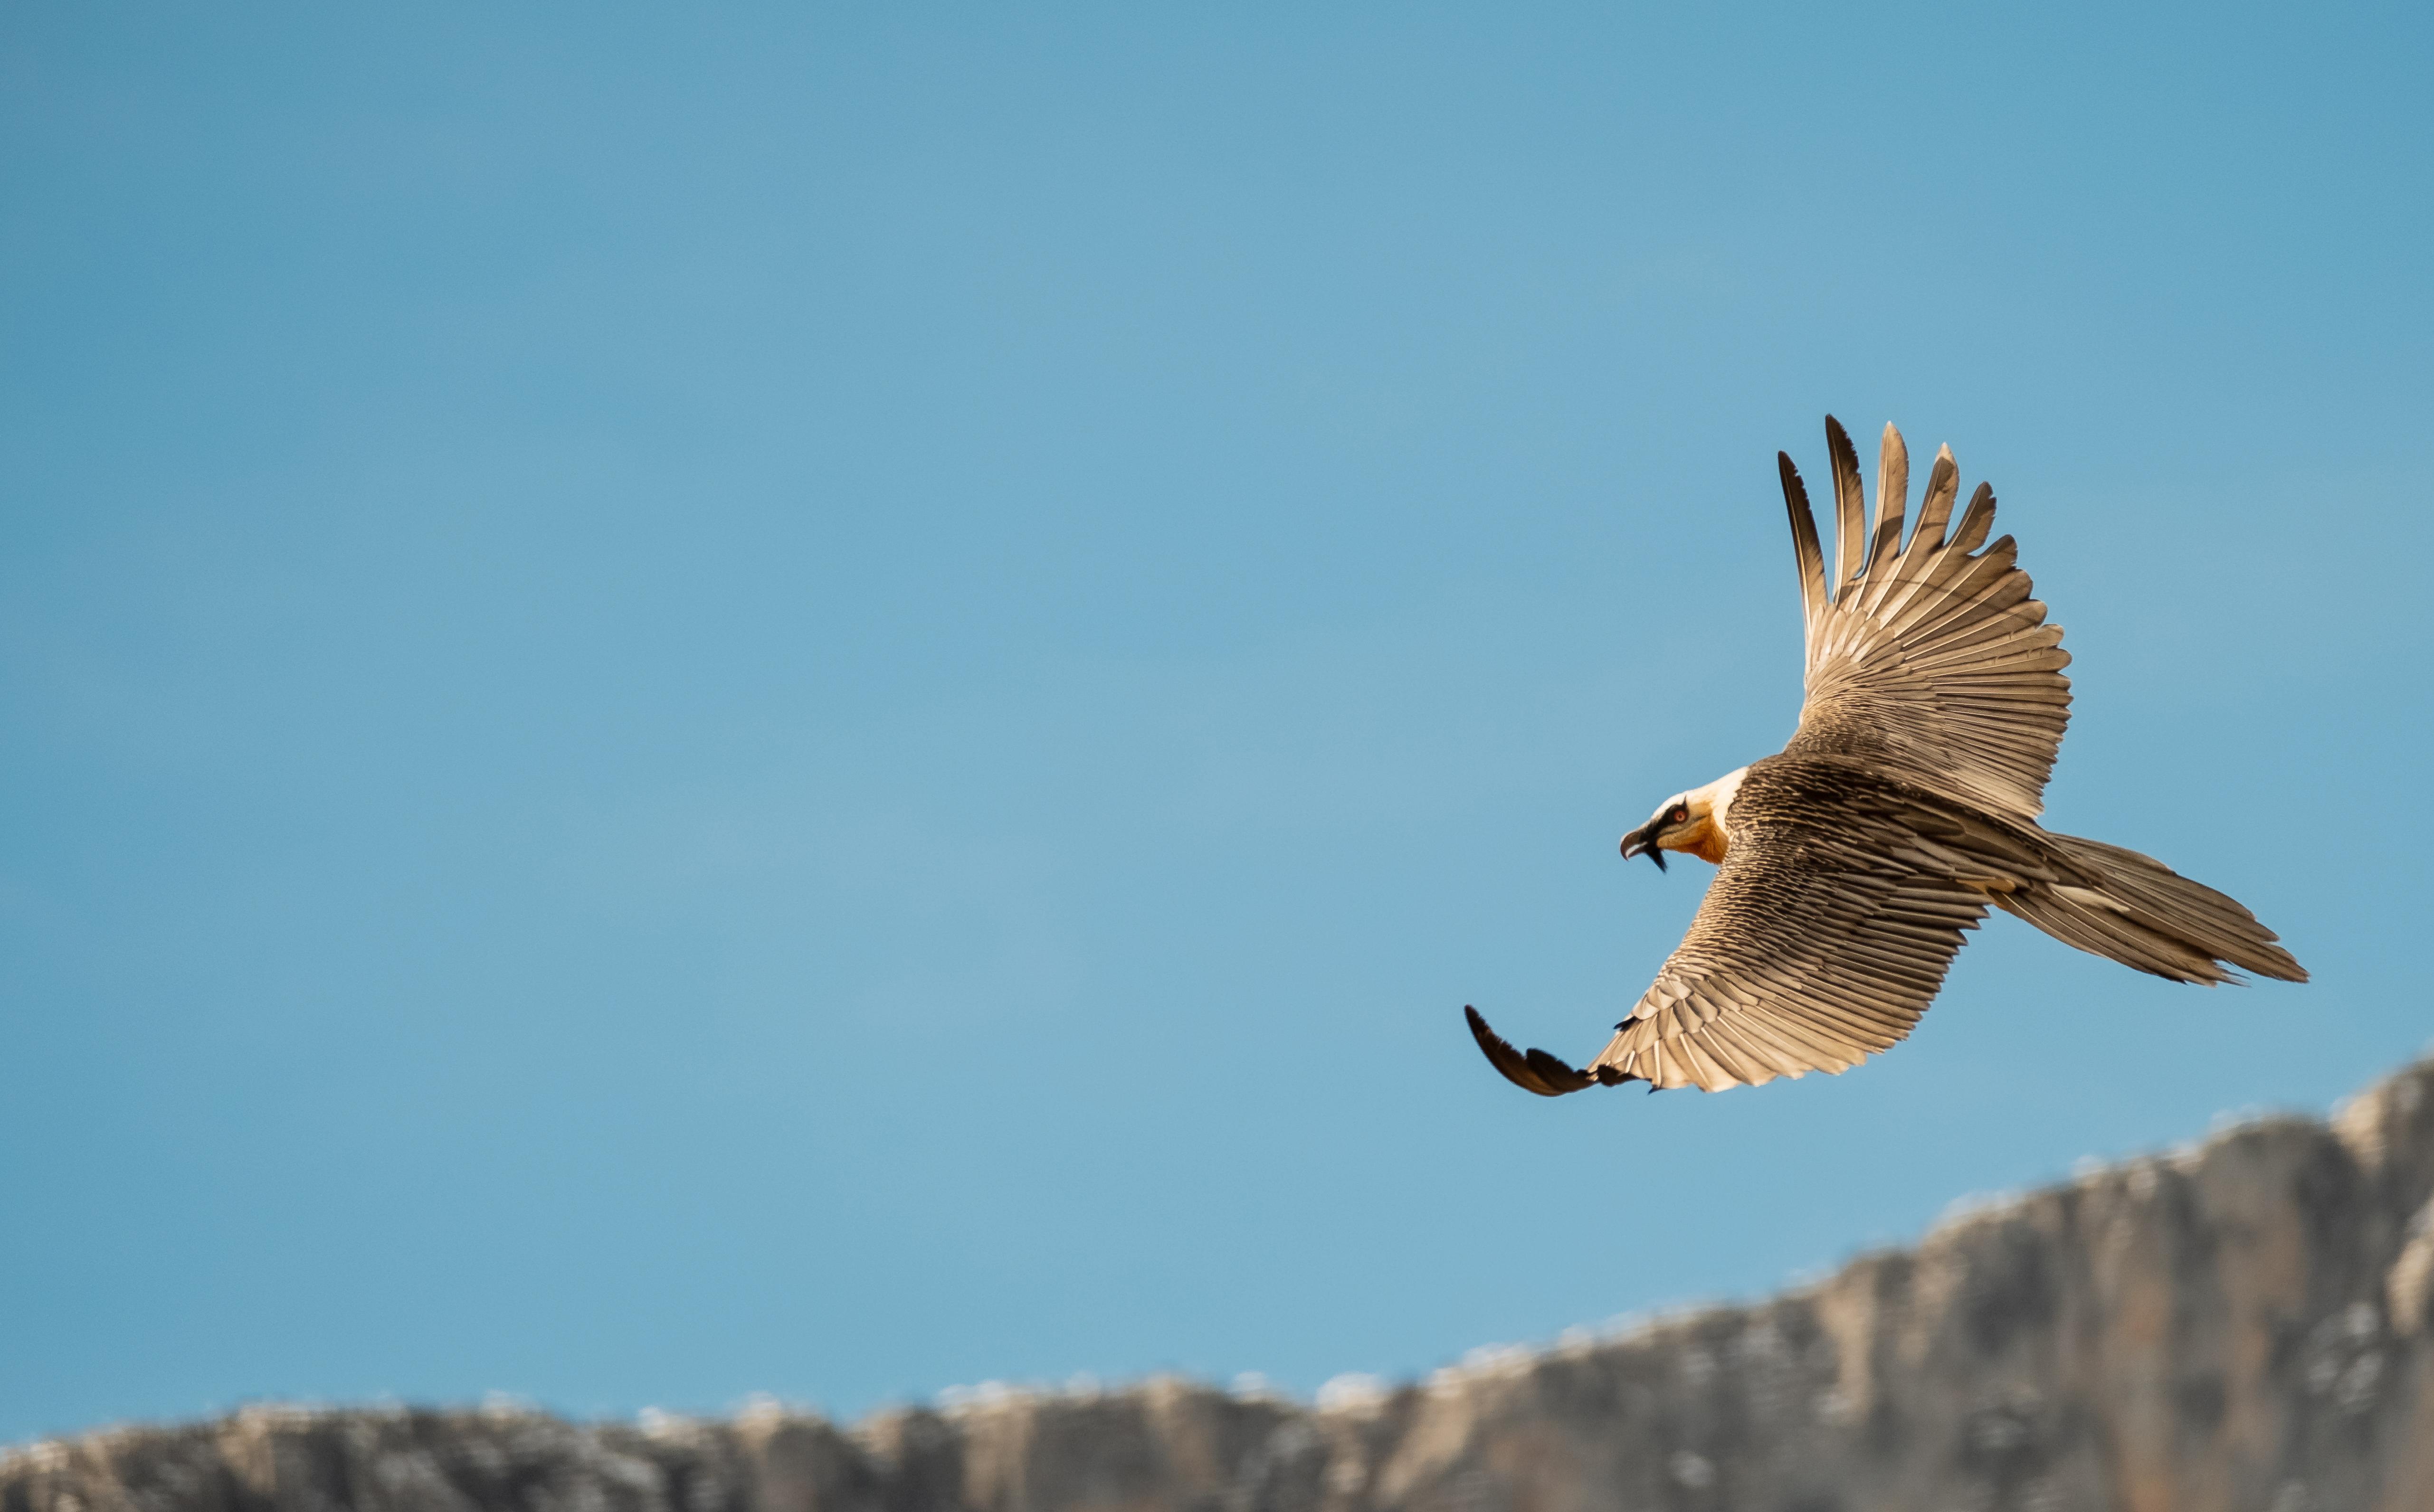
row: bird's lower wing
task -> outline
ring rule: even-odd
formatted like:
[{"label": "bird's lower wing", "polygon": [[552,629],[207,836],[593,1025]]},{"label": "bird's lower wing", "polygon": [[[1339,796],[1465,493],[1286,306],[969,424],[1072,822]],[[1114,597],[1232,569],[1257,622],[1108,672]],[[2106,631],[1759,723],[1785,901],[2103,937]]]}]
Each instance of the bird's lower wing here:
[{"label": "bird's lower wing", "polygon": [[1686,940],[1586,1074],[1602,1080],[1645,1079],[1657,1089],[1694,1085],[1711,1092],[1818,1071],[1842,1072],[1905,1038],[1932,1000],[1963,937],[1985,914],[1986,893],[1944,878],[1859,874],[1808,878],[1801,909],[1806,927],[1756,932],[1748,919],[1712,921],[1720,901],[1727,907],[1754,896],[1719,880]]},{"label": "bird's lower wing", "polygon": [[2051,872],[2003,825],[1962,818],[1859,781],[1860,790],[1838,790],[1844,774],[1812,766],[1803,773],[1754,768],[1735,804],[1737,811],[1766,810],[1735,826],[1731,849],[1682,943],[1599,1057],[1578,1069],[1543,1051],[1517,1052],[1471,1012],[1471,1028],[1488,1058],[1508,1079],[1544,1096],[1628,1080],[1716,1091],[1818,1071],[1840,1072],[1904,1039],[1935,996],[1954,955],[1989,907],[1989,893]]}]

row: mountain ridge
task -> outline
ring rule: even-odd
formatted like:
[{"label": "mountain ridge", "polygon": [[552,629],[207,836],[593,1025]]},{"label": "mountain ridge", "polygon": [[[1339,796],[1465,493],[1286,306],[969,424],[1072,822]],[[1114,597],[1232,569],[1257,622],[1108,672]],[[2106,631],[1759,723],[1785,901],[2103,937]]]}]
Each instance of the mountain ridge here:
[{"label": "mountain ridge", "polygon": [[0,1451],[0,1512],[1607,1512],[1610,1508],[1928,1509],[2233,1508],[2292,1512],[2434,1507],[2434,1059],[2381,1079],[2320,1120],[2285,1113],[2249,1118],[2172,1150],[2103,1164],[2033,1192],[1962,1198],[1914,1244],[1862,1252],[1820,1279],[1757,1300],[1703,1304],[1529,1347],[1491,1347],[1414,1383],[1339,1378],[1312,1403],[1164,1377],[1109,1390],[986,1386],[838,1425],[816,1414],[763,1402],[723,1420],[646,1414],[634,1422],[574,1423],[508,1404],[473,1409],[254,1406],[205,1424],[115,1428]]}]

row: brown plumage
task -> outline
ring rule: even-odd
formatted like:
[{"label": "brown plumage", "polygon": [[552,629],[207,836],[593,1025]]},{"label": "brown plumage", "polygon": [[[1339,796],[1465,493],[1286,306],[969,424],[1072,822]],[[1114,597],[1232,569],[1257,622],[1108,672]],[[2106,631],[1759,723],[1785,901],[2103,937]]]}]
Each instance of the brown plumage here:
[{"label": "brown plumage", "polygon": [[1904,1038],[1933,998],[1955,953],[1990,906],[2007,910],[2070,944],[2172,980],[2211,984],[2237,978],[2234,967],[2297,982],[2307,975],[2242,905],[2137,853],[2042,829],[2042,795],[2069,716],[2068,657],[2007,535],[1987,545],[1996,500],[1982,484],[1952,524],[1959,475],[1948,449],[1938,451],[1914,528],[1904,542],[1909,459],[1894,427],[1882,438],[1875,519],[1867,519],[1857,454],[1842,426],[1828,416],[1838,547],[1830,578],[1803,482],[1789,456],[1779,455],[1807,623],[1806,695],[1798,728],[1784,751],[1672,799],[1623,841],[1623,856],[1690,852],[1721,865],[1686,938],[1602,1053],[1583,1070],[1540,1050],[1517,1051],[1466,1008],[1476,1041],[1504,1077],[1545,1096],[1629,1080],[1713,1091],[1820,1070],[1841,1072]]}]

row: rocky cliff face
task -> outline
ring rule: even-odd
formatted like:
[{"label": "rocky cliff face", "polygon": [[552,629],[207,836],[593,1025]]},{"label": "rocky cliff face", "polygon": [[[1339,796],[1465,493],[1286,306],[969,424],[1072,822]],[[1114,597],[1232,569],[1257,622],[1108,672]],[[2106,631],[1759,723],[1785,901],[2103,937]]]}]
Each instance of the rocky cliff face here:
[{"label": "rocky cliff face", "polygon": [[250,1410],[204,1427],[121,1430],[19,1449],[0,1459],[0,1512],[1602,1512],[1636,1508],[1860,1512],[1863,1509],[2254,1509],[2262,1512],[2434,1509],[2434,1062],[2376,1086],[2326,1124],[2282,1118],[2239,1127],[2184,1153],[2132,1163],[1947,1224],[1912,1250],[1867,1256],[1814,1288],[1539,1353],[1515,1351],[1397,1389],[1336,1396],[1315,1408],[1170,1382],[1094,1396],[1014,1394],[881,1416],[849,1428],[774,1410],[732,1420],[577,1426],[528,1412]]}]

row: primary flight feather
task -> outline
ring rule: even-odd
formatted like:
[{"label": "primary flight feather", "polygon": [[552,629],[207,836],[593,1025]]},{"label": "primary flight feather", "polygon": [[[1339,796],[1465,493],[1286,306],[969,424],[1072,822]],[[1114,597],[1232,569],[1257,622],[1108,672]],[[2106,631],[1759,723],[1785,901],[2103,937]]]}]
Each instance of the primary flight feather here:
[{"label": "primary flight feather", "polygon": [[1933,998],[1955,953],[1990,906],[2015,914],[2067,943],[2177,982],[2237,980],[2233,968],[2301,982],[2306,973],[2242,905],[2135,852],[2042,829],[2042,798],[2069,715],[2068,660],[2008,535],[1987,544],[1996,506],[1991,487],[1980,484],[1954,522],[1959,473],[1948,449],[1939,450],[1907,541],[1909,455],[1896,429],[1883,433],[1874,518],[1868,518],[1857,452],[1842,425],[1827,417],[1837,552],[1830,578],[1805,485],[1788,454],[1778,458],[1799,570],[1807,642],[1805,698],[1797,729],[1784,751],[1671,798],[1620,843],[1624,858],[1687,851],[1720,867],[1683,943],[1594,1062],[1580,1069],[1542,1050],[1517,1051],[1466,1007],[1471,1032],[1496,1069],[1522,1088],[1547,1096],[1631,1080],[1715,1091],[1820,1070],[1839,1073],[1904,1038]]}]

